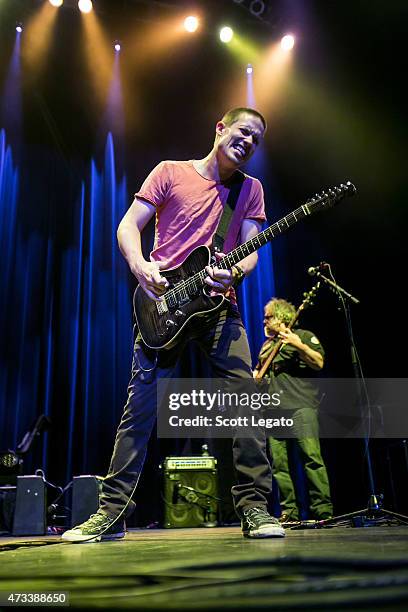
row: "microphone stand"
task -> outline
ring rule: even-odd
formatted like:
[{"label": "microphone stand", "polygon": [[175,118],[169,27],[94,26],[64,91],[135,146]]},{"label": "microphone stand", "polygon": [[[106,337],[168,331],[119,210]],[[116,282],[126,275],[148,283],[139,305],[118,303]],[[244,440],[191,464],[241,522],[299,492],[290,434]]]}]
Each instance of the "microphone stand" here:
[{"label": "microphone stand", "polygon": [[[318,268],[310,268],[309,273],[318,277],[322,281],[333,289],[339,296],[343,297],[356,304],[359,304],[360,302],[357,298],[353,296],[344,289],[334,281],[328,278],[321,273]],[[345,303],[346,302],[342,302],[343,308]],[[347,314],[346,317],[347,320]],[[351,325],[351,319],[350,322]],[[352,330],[351,333],[352,336]]]},{"label": "microphone stand", "polygon": [[[389,517],[397,520],[399,523],[408,524],[408,516],[403,515],[387,510],[382,507],[383,501],[383,496],[375,493],[376,488],[369,444],[370,440],[368,431],[364,439],[365,445],[365,453],[369,482],[369,488],[370,494],[366,508],[349,513],[316,522],[318,526],[332,525],[337,522],[349,519],[355,519],[352,524],[356,527],[378,526],[378,522],[383,518]],[[369,397],[367,388],[354,338],[350,308],[350,303],[359,304],[359,300],[344,289],[335,282],[330,266],[326,264],[325,266],[329,269],[332,279],[327,278],[320,270],[323,269],[321,264],[320,268],[310,268],[309,273],[318,277],[321,282],[327,285],[337,294],[345,316],[350,346],[351,361],[354,375],[358,389],[358,396],[361,407],[363,398],[368,408],[370,406]]]}]

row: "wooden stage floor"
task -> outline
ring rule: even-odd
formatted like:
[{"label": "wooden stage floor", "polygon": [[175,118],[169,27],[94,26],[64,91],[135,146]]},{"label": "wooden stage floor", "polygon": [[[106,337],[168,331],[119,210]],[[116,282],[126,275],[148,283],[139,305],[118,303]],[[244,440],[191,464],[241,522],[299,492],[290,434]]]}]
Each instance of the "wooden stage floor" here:
[{"label": "wooden stage floor", "polygon": [[0,592],[25,592],[64,591],[69,593],[70,606],[79,609],[98,608],[102,609],[133,608],[141,610],[281,610],[293,609],[312,610],[408,610],[408,527],[377,526],[366,528],[337,527],[320,529],[288,530],[285,539],[248,540],[243,538],[239,528],[232,527],[161,530],[130,530],[124,540],[94,544],[74,544],[62,542],[57,536],[14,538],[0,537]]}]

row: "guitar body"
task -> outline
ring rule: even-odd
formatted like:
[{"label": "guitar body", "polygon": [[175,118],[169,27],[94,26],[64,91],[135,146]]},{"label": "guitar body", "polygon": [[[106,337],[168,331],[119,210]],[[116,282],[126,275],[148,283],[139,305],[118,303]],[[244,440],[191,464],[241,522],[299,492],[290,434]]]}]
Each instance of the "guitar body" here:
[{"label": "guitar body", "polygon": [[192,324],[199,325],[200,320],[209,313],[213,313],[221,308],[227,300],[222,294],[211,296],[205,292],[210,290],[209,286],[197,287],[192,283],[187,283],[187,288],[177,291],[177,285],[189,280],[211,263],[211,254],[209,248],[205,246],[200,246],[193,250],[179,267],[161,271],[161,275],[167,279],[170,285],[166,292],[166,296],[170,290],[175,288],[175,296],[174,303],[167,304],[164,312],[160,312],[160,303],[148,297],[140,286],[136,288],[133,300],[135,317],[143,342],[150,348],[157,350],[173,347],[188,331]]}]

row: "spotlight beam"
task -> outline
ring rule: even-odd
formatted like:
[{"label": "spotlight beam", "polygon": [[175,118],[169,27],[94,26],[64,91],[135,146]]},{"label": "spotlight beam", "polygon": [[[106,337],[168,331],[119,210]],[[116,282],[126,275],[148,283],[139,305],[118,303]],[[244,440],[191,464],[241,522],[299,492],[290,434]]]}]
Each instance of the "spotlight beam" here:
[{"label": "spotlight beam", "polygon": [[112,42],[108,37],[96,13],[93,11],[89,14],[85,14],[81,13],[82,31],[82,43],[90,78],[91,78],[94,91],[98,102],[101,105],[105,104],[106,98],[111,80],[112,74],[112,69],[115,54],[112,51]]},{"label": "spotlight beam", "polygon": [[36,78],[43,70],[49,54],[52,43],[56,21],[58,17],[58,11],[48,2],[44,2],[26,25],[22,50],[23,60],[26,66],[26,71],[28,72],[30,79]]}]

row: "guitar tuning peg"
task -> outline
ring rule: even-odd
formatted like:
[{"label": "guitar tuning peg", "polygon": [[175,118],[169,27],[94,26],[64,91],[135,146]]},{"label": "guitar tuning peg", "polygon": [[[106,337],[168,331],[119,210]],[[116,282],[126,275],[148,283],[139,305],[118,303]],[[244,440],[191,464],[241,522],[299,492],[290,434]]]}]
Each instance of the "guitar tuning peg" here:
[{"label": "guitar tuning peg", "polygon": [[351,181],[347,181],[346,185],[347,191],[349,195],[353,195],[355,194],[357,190],[355,186]]}]

